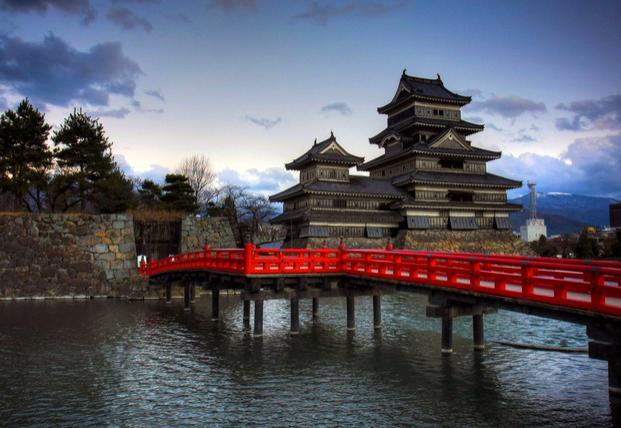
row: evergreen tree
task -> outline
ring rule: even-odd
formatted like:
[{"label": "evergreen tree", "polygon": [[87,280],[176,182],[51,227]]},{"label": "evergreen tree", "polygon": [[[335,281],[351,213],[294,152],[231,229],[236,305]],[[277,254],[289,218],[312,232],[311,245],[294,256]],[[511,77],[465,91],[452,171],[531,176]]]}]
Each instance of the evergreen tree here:
[{"label": "evergreen tree", "polygon": [[591,259],[598,255],[597,244],[596,240],[589,231],[586,229],[581,232],[581,233],[576,244],[574,251],[577,258]]},{"label": "evergreen tree", "polygon": [[53,159],[51,151],[47,144],[48,137],[51,126],[46,123],[44,115],[31,105],[25,98],[18,106],[15,111],[9,109],[0,116],[0,192],[6,192],[22,203],[27,210],[42,209],[43,190],[47,180],[47,173],[51,167]]},{"label": "evergreen tree", "polygon": [[[80,204],[82,211],[86,210],[88,202],[93,203],[95,199],[105,200],[101,196],[93,194],[99,190],[96,184],[99,180],[108,179],[118,171],[112,155],[111,148],[112,144],[106,136],[102,125],[97,119],[93,119],[80,110],[75,110],[65,120],[58,131],[54,133],[52,139],[55,144],[57,163],[63,174],[69,177],[72,184],[71,189],[74,193],[72,200],[68,203],[69,207]],[[107,207],[93,207],[103,209],[107,211]]]},{"label": "evergreen tree", "polygon": [[135,207],[136,203],[135,199],[133,182],[125,176],[120,169],[115,168],[113,172],[109,174],[105,177],[98,180],[94,183],[93,202],[94,208],[101,213],[119,213]]},{"label": "evergreen tree", "polygon": [[178,174],[168,174],[165,179],[165,183],[162,189],[163,193],[161,199],[164,208],[171,211],[175,211],[191,213],[195,213],[198,209],[194,192],[187,179],[184,175]]},{"label": "evergreen tree", "polygon": [[145,179],[141,184],[141,186],[137,193],[139,194],[138,201],[140,206],[151,209],[156,209],[161,207],[162,189],[160,186],[151,180]]}]

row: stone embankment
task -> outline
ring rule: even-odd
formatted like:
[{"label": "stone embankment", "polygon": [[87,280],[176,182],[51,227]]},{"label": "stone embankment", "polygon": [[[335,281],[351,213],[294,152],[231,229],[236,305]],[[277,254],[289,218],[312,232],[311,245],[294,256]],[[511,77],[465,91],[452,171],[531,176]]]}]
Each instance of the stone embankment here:
[{"label": "stone embankment", "polygon": [[[159,294],[160,290],[153,290],[147,287],[142,278],[138,275],[133,216],[124,214],[102,215],[68,214],[36,214],[9,213],[0,215],[0,299],[45,298],[131,297],[136,298]],[[216,246],[234,246],[233,236],[227,221],[219,218],[199,219],[188,217],[182,221],[182,234],[181,247],[183,251],[197,251],[206,243]]]}]

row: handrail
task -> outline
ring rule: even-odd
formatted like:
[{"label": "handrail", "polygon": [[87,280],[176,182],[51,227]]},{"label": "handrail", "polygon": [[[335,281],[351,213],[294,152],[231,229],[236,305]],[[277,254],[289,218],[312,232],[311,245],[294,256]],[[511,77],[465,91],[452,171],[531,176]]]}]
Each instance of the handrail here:
[{"label": "handrail", "polygon": [[389,246],[385,249],[346,249],[343,245],[336,249],[323,248],[309,249],[261,249],[247,243],[243,249],[213,249],[207,245],[202,251],[181,254],[141,264],[140,271],[143,276],[152,276],[170,272],[197,271],[227,272],[246,275],[329,274],[343,274],[415,284],[423,284],[444,288],[465,290],[481,294],[511,298],[523,301],[544,303],[565,307],[592,311],[621,317],[621,262],[606,261],[572,260],[551,258],[428,251],[398,250]]}]

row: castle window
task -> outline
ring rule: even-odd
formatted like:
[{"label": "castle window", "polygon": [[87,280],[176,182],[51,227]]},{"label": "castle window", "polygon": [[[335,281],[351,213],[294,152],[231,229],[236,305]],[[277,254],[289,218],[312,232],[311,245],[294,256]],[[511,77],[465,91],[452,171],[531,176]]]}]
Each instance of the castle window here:
[{"label": "castle window", "polygon": [[346,200],[340,199],[334,199],[332,202],[332,207],[334,208],[338,208],[343,209],[341,208],[346,208],[347,205]]},{"label": "castle window", "polygon": [[464,165],[464,161],[463,160],[451,159],[442,159],[438,161],[441,168],[458,169],[463,169]]},{"label": "castle window", "polygon": [[453,191],[449,191],[448,193],[448,197],[449,201],[454,202],[472,202],[473,200],[473,193],[469,192]]}]

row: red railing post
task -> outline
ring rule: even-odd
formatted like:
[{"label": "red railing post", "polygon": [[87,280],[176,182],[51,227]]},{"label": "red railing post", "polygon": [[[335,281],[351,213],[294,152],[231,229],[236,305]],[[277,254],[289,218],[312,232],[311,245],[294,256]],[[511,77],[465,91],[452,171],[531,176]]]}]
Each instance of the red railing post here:
[{"label": "red railing post", "polygon": [[591,286],[591,303],[592,309],[596,311],[600,310],[605,301],[605,297],[603,291],[603,282],[601,274],[597,267],[592,267],[590,280]]},{"label": "red railing post", "polygon": [[343,264],[345,245],[341,242],[338,247],[337,264],[336,269],[337,267],[337,271],[342,272],[343,270]]},{"label": "red railing post", "polygon": [[524,260],[521,264],[522,294],[528,298],[532,296],[533,292],[532,275],[533,277],[532,268],[529,266],[531,262]]},{"label": "red railing post", "polygon": [[254,245],[251,243],[246,243],[244,246],[244,273],[247,274],[251,273],[253,269],[254,265]]}]

